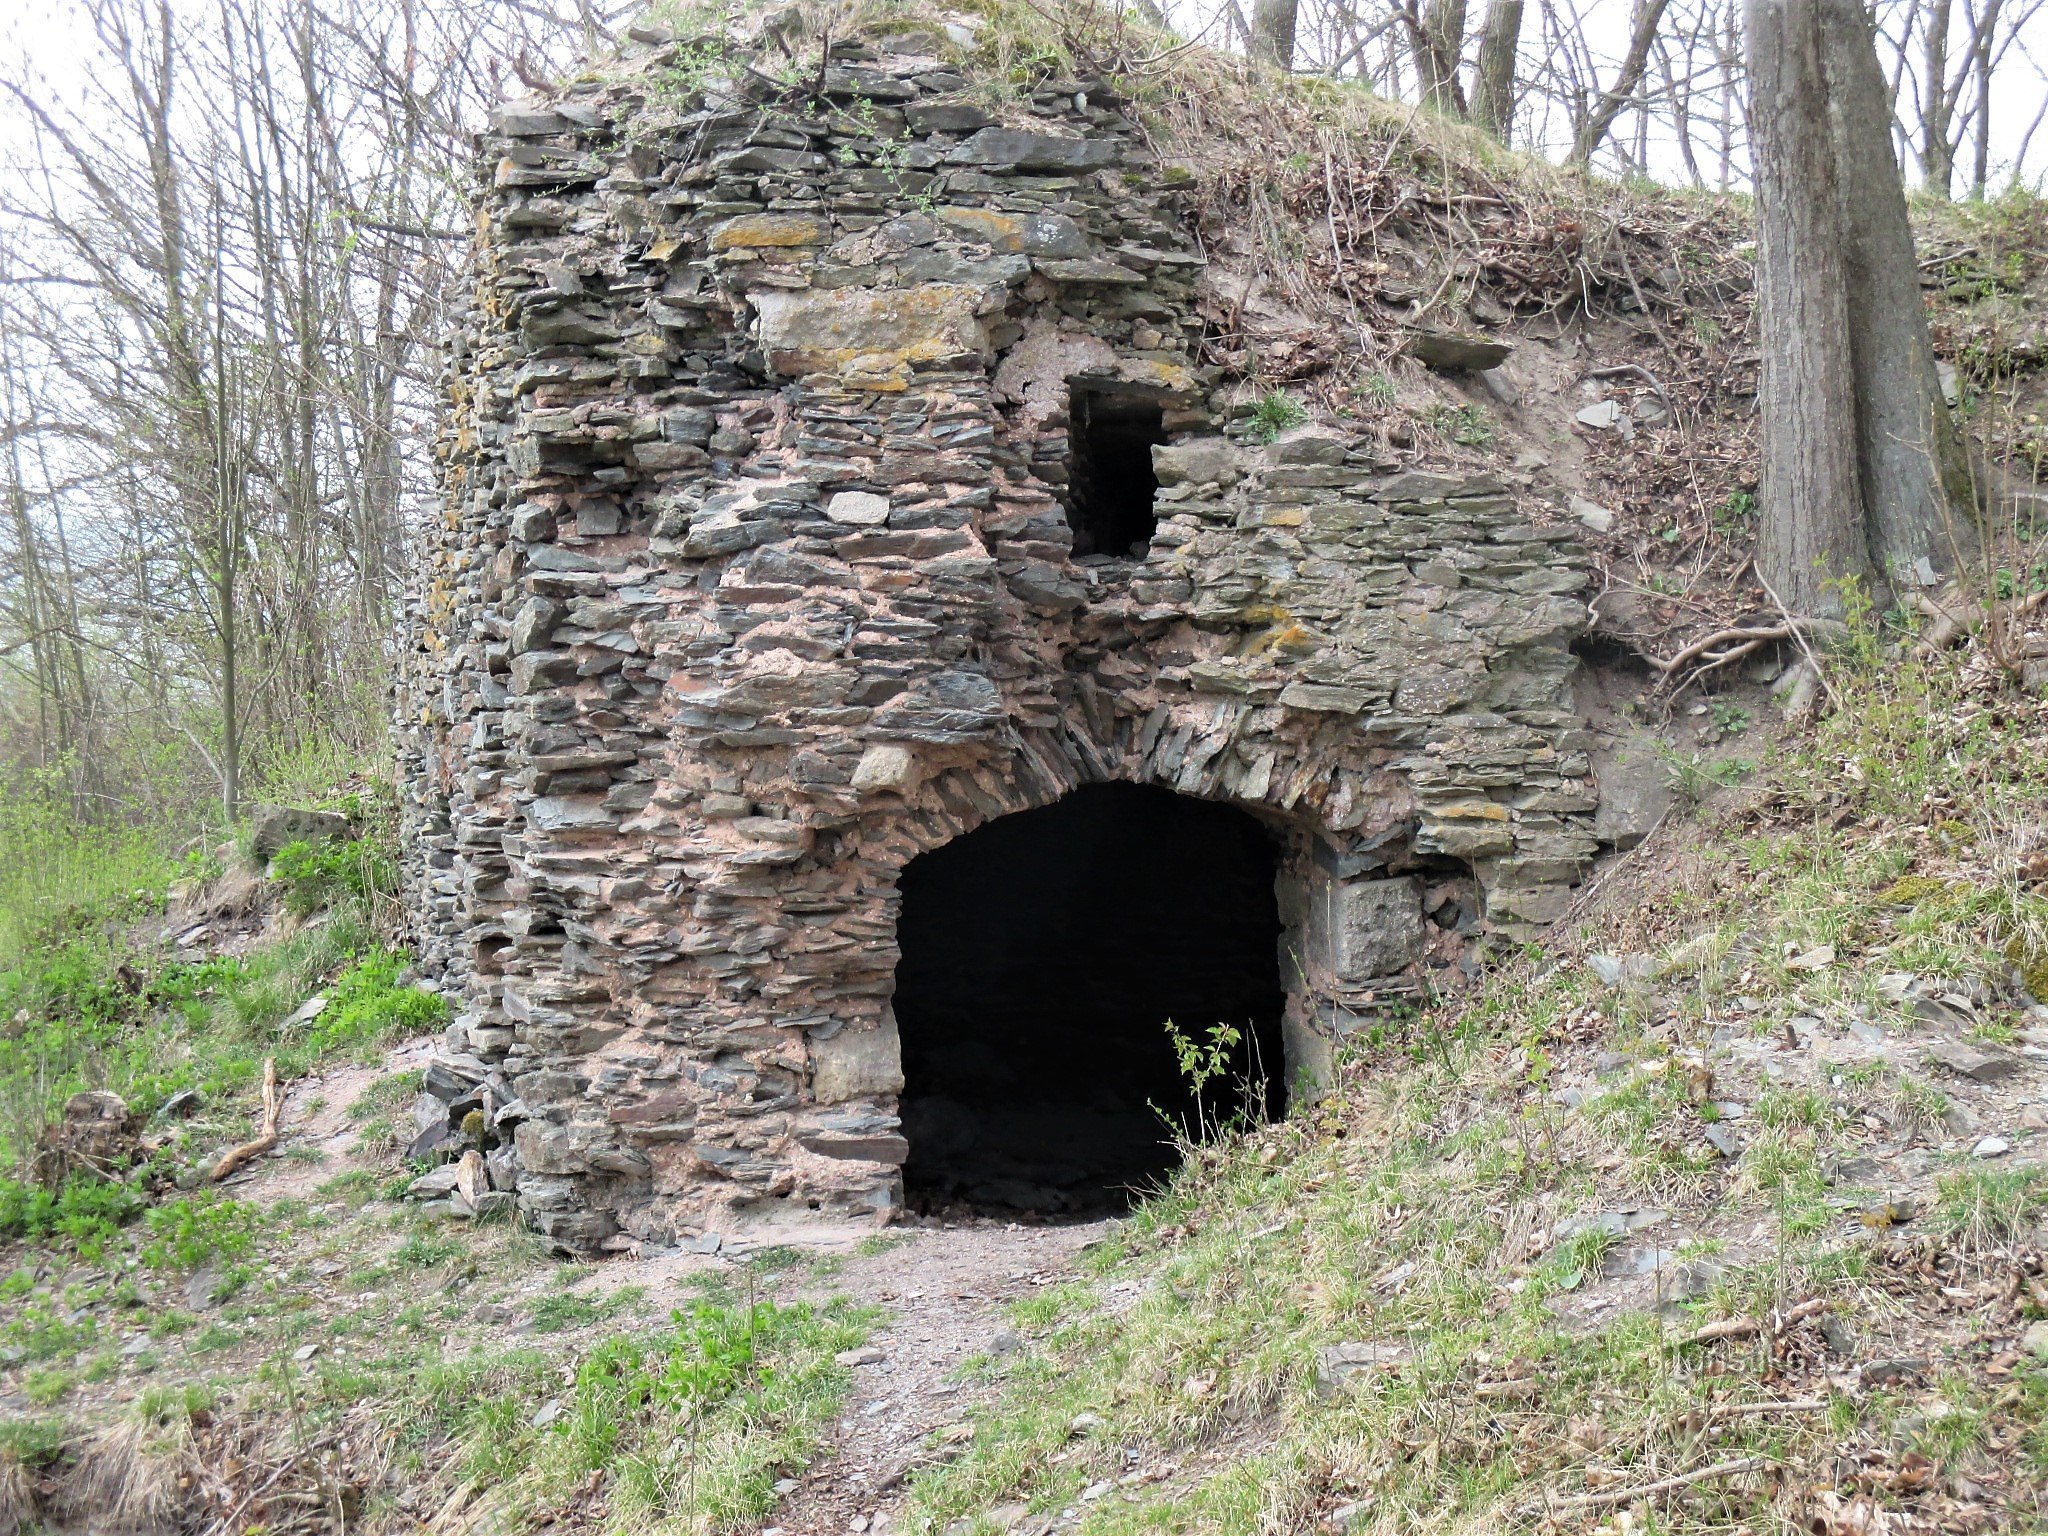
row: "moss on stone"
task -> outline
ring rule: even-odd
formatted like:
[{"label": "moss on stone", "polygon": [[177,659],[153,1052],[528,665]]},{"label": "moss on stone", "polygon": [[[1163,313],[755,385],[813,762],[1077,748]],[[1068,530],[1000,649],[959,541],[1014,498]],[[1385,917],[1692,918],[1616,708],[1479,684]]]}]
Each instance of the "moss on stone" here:
[{"label": "moss on stone", "polygon": [[1930,876],[1908,875],[1898,879],[1877,893],[1877,899],[1884,903],[1901,906],[1915,906],[1932,899],[1949,895],[1958,891],[1958,883]]},{"label": "moss on stone", "polygon": [[2023,931],[2008,938],[2003,951],[2005,957],[2013,966],[2023,987],[2037,1002],[2048,1002],[2048,943],[2044,943],[2036,936]]}]

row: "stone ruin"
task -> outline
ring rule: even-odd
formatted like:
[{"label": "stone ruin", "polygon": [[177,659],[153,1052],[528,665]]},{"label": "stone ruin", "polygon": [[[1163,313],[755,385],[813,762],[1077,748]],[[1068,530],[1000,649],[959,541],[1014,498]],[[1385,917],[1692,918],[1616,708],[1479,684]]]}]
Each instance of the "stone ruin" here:
[{"label": "stone ruin", "polygon": [[[1250,387],[1206,360],[1205,265],[1171,167],[1106,83],[1052,79],[993,109],[930,36],[840,41],[799,86],[668,44],[619,77],[499,111],[482,145],[473,285],[448,361],[443,515],[421,538],[401,689],[409,893],[423,959],[458,1003],[442,1075],[486,1126],[490,1180],[563,1247],[695,1246],[886,1222],[911,1198],[1082,1210],[1173,1165],[1161,1116],[1195,1133],[1229,1111],[1271,1115],[1326,1074],[1348,1037],[1477,967],[1487,946],[1558,917],[1594,853],[1595,783],[1570,691],[1589,569],[1569,530],[1488,475],[1439,473],[1389,449],[1369,423],[1271,430]],[[1167,1019],[1220,1069],[1198,1094],[1174,1061]]]}]

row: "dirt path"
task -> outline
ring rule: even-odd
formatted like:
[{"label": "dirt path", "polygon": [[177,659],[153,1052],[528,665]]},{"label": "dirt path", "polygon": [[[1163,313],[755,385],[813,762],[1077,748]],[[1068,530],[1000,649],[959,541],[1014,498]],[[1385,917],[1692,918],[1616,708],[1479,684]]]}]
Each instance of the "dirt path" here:
[{"label": "dirt path", "polygon": [[854,1386],[834,1435],[772,1516],[764,1536],[843,1536],[847,1532],[887,1533],[896,1529],[906,1474],[922,1455],[931,1432],[964,1418],[985,1392],[954,1377],[968,1359],[1016,1347],[1004,1321],[1007,1304],[1068,1275],[1078,1254],[1113,1228],[1110,1222],[1060,1226],[1008,1226],[988,1221],[910,1229],[884,1252],[851,1257],[834,1274],[804,1283],[796,1293],[819,1301],[836,1294],[883,1308],[887,1315],[870,1340],[880,1359],[856,1367]]},{"label": "dirt path", "polygon": [[370,1088],[393,1075],[425,1066],[438,1046],[437,1036],[420,1036],[395,1045],[380,1062],[340,1064],[287,1084],[280,1115],[280,1144],[225,1186],[238,1197],[269,1204],[286,1199],[307,1199],[322,1184],[342,1173],[374,1165],[359,1154],[361,1127],[351,1109]]}]

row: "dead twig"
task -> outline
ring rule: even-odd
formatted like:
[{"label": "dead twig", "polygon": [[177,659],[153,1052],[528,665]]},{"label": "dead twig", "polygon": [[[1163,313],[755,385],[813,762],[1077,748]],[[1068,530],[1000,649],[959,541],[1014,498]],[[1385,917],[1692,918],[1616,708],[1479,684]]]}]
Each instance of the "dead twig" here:
[{"label": "dead twig", "polygon": [[1832,707],[1840,708],[1840,695],[1828,677],[1804,630],[1797,627],[1799,623],[1789,611],[1761,569],[1757,568],[1754,572],[1759,583],[1786,624],[1794,626],[1793,636],[1816,680]]},{"label": "dead twig", "polygon": [[1709,1411],[1709,1418],[1715,1420],[1763,1415],[1774,1413],[1811,1412],[1824,1410],[1828,1405],[1826,1401],[1817,1399],[1803,1399],[1718,1405]]},{"label": "dead twig", "polygon": [[1718,1463],[1646,1484],[1554,1501],[1550,1507],[1558,1511],[1580,1511],[1626,1504],[1704,1482],[1762,1469],[1773,1464],[1773,1458],[1761,1455],[1753,1455]]},{"label": "dead twig", "polygon": [[220,1182],[249,1161],[274,1147],[279,1139],[278,1126],[281,1104],[274,1057],[267,1057],[264,1064],[262,1093],[263,1111],[261,1129],[257,1137],[228,1151],[214,1166],[209,1176],[211,1182]]}]

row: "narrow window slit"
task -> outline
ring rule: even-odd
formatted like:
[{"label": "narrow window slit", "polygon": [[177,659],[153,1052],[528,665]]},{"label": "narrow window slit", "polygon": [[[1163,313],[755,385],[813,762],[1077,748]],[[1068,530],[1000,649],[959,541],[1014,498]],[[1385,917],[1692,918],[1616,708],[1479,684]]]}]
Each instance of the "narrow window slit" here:
[{"label": "narrow window slit", "polygon": [[1158,524],[1155,503],[1158,486],[1150,449],[1167,442],[1160,403],[1128,392],[1075,385],[1070,399],[1071,476],[1069,490],[1069,514],[1076,556],[1142,557]]}]

